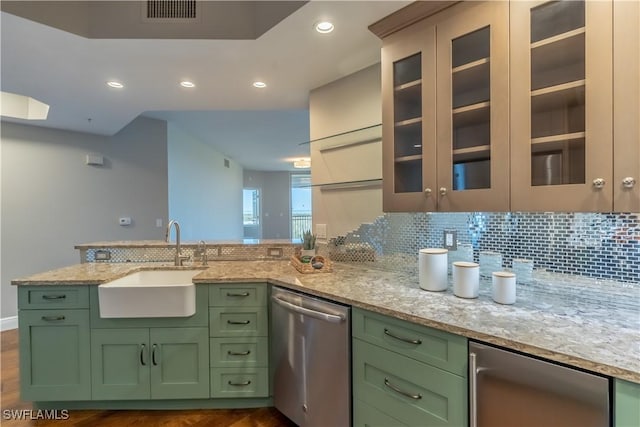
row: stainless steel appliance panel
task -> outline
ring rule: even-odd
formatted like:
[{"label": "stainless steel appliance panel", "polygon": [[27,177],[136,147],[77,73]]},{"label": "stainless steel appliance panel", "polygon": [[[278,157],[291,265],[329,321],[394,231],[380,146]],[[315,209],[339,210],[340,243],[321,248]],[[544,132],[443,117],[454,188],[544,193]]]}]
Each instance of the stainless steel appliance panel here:
[{"label": "stainless steel appliance panel", "polygon": [[569,368],[475,342],[469,342],[470,427],[540,427],[597,427],[610,426],[609,387],[609,379],[604,377]]},{"label": "stainless steel appliance panel", "polygon": [[350,308],[280,288],[274,287],[271,295],[272,313],[271,332],[272,346],[273,386],[274,404],[277,409],[301,427],[348,427],[351,422],[351,361]]}]

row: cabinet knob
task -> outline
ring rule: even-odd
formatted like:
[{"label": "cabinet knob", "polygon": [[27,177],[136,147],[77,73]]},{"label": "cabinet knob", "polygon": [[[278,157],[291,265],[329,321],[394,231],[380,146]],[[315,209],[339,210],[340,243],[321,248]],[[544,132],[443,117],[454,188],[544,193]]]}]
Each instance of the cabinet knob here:
[{"label": "cabinet knob", "polygon": [[425,188],[424,191],[425,196],[430,196],[432,192],[431,188]]},{"label": "cabinet knob", "polygon": [[622,182],[624,188],[633,188],[636,183],[636,180],[632,177],[625,177]]},{"label": "cabinet knob", "polygon": [[439,190],[439,192],[441,196],[445,196],[447,193],[447,188],[443,187],[442,186]]},{"label": "cabinet knob", "polygon": [[602,178],[597,178],[592,181],[593,185],[594,188],[598,189],[602,189],[605,185],[605,180]]}]

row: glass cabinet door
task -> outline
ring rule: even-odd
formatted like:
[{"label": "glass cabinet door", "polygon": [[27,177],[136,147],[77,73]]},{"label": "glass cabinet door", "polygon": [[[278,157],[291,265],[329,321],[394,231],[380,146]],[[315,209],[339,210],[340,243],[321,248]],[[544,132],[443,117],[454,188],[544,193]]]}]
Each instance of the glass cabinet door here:
[{"label": "glass cabinet door", "polygon": [[383,131],[383,207],[385,212],[396,211],[417,211],[434,210],[436,206],[430,189],[435,186],[435,122],[434,118],[435,106],[435,27],[422,25],[409,27],[385,39],[382,55]]},{"label": "glass cabinet door", "polygon": [[569,210],[586,211],[611,210],[612,202],[612,112],[611,2],[591,1],[553,1],[549,2],[513,2],[511,8],[511,86],[512,90],[511,113],[512,210]]},{"label": "glass cabinet door", "polygon": [[471,5],[447,21],[438,24],[437,34],[438,88],[437,138],[438,172],[437,189],[438,209],[442,211],[509,210],[508,102],[508,2],[485,2],[480,4]]}]

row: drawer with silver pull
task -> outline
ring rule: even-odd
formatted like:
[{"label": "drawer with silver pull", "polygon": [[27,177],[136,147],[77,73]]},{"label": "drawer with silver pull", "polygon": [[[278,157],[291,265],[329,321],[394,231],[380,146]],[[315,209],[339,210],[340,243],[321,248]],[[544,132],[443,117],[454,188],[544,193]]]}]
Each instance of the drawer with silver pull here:
[{"label": "drawer with silver pull", "polygon": [[210,372],[211,397],[218,398],[264,397],[269,396],[268,368],[212,368]]},{"label": "drawer with silver pull", "polygon": [[252,283],[234,283],[230,284],[218,284],[210,285],[209,292],[209,306],[216,307],[238,307],[265,306],[267,302],[267,289],[266,284]]},{"label": "drawer with silver pull", "polygon": [[227,337],[268,336],[268,316],[267,307],[214,307],[209,309],[209,324],[211,337]]},{"label": "drawer with silver pull", "polygon": [[359,309],[354,309],[352,317],[352,334],[354,338],[358,338],[381,347],[462,376],[467,376],[467,339],[464,337],[383,315]]},{"label": "drawer with silver pull", "polygon": [[89,308],[89,297],[88,286],[81,285],[67,286],[42,286],[20,286],[18,289],[18,305],[19,309],[58,309],[56,308],[70,309]]},{"label": "drawer with silver pull", "polygon": [[239,338],[227,337],[223,338],[210,338],[210,366],[222,368],[229,367],[241,367],[245,368],[252,367],[268,367],[269,345],[267,337],[243,337]]}]

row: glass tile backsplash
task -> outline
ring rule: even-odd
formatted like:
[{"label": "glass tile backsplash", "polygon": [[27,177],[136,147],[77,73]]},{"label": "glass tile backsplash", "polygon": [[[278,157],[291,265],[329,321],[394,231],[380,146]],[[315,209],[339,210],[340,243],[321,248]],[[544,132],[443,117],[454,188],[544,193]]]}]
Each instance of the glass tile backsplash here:
[{"label": "glass tile backsplash", "polygon": [[[388,213],[344,236],[333,240],[328,247],[329,253],[352,254],[346,261],[371,261],[371,252],[375,251],[375,265],[385,269],[413,272],[417,267],[417,255],[420,248],[443,247],[443,234],[445,230],[456,230],[458,246],[472,245],[474,261],[479,262],[479,251],[493,251],[502,254],[503,268],[512,268],[512,259],[528,259],[534,261],[534,268],[557,272],[636,283],[640,286],[640,213],[496,213],[474,212],[470,213]],[[451,251],[449,257],[456,258],[457,252]],[[368,254],[360,260],[358,254]]]}]

